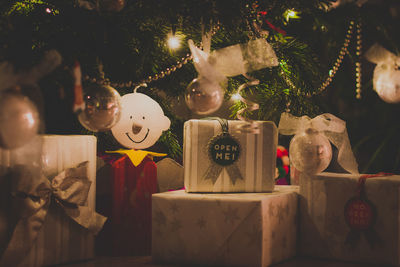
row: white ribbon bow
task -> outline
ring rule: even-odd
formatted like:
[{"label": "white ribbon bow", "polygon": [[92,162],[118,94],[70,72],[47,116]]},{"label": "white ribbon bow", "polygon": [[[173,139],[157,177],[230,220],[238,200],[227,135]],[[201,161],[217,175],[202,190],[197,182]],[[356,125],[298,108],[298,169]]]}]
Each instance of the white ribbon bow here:
[{"label": "white ribbon bow", "polygon": [[268,67],[277,66],[278,64],[278,60],[274,51],[270,44],[263,38],[252,40],[245,44],[238,44],[215,50],[210,53],[210,34],[203,35],[203,51],[194,45],[193,40],[189,40],[188,43],[192,54],[195,67],[200,76],[204,77],[210,80],[219,81],[231,77],[248,73]]},{"label": "white ribbon bow", "polygon": [[374,70],[373,79],[373,85],[374,89],[377,93],[385,102],[392,103],[396,103],[400,102],[400,70],[398,69],[400,65],[400,56],[397,56],[384,48],[377,44],[375,44],[366,52],[365,57],[371,62],[377,64]]},{"label": "white ribbon bow", "polygon": [[315,129],[328,138],[328,139],[338,150],[338,163],[347,171],[354,174],[358,174],[358,165],[352,151],[346,127],[346,123],[342,120],[331,114],[327,113],[318,116],[312,119],[307,116],[297,117],[285,112],[281,116],[279,124],[279,132],[284,135],[294,135],[303,132],[309,128]]}]

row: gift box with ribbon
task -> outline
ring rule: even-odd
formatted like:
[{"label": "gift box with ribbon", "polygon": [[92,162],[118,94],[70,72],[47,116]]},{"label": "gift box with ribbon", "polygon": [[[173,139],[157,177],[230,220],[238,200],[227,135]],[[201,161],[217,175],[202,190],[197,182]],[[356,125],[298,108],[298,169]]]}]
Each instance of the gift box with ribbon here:
[{"label": "gift box with ribbon", "polygon": [[11,151],[5,150],[0,150],[1,182],[0,217],[0,266],[44,266],[89,259],[94,257],[94,235],[100,231],[106,219],[95,212],[95,200],[96,138],[92,136],[39,136],[26,146]]},{"label": "gift box with ribbon", "polygon": [[275,190],[271,193],[228,193],[220,194],[188,193],[182,190],[153,194],[152,219],[152,258],[153,262],[176,263],[185,266],[192,264],[200,266],[267,266],[293,257],[296,253],[297,230],[298,186],[275,186]]},{"label": "gift box with ribbon", "polygon": [[187,192],[267,192],[273,190],[276,164],[277,142],[278,137],[277,132],[277,128],[273,122],[263,121],[256,121],[259,129],[259,133],[244,133],[239,131],[246,122],[243,121],[223,120],[217,118],[213,119],[197,120],[190,120],[184,123],[184,172],[185,188]]},{"label": "gift box with ribbon", "polygon": [[300,173],[300,210],[301,226],[299,250],[301,254],[309,256],[357,262],[372,263],[383,265],[400,265],[399,251],[400,247],[400,239],[399,235],[400,225],[399,205],[400,201],[400,176],[387,174],[365,175],[337,173],[330,173],[326,172],[318,175],[308,175],[304,173]]}]

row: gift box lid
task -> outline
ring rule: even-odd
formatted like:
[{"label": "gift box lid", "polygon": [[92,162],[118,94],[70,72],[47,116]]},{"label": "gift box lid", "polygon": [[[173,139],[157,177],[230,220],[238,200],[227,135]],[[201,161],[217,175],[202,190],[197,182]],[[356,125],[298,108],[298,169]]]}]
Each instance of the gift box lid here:
[{"label": "gift box lid", "polygon": [[383,175],[375,174],[360,174],[340,173],[324,172],[317,175],[316,176],[317,178],[322,179],[352,179],[356,181],[358,181],[359,178],[363,176],[368,177],[367,179],[367,183],[378,181],[383,181],[387,182],[387,181],[396,183],[400,183],[400,175],[392,174],[381,174]]},{"label": "gift box lid", "polygon": [[170,199],[174,199],[187,198],[188,195],[190,195],[190,200],[198,200],[213,199],[211,200],[219,199],[227,201],[236,201],[247,202],[260,201],[268,198],[272,198],[280,194],[288,194],[299,191],[299,186],[291,185],[283,185],[281,186],[277,185],[273,191],[268,193],[186,193],[184,189],[153,194],[151,198],[161,198],[166,197]]}]

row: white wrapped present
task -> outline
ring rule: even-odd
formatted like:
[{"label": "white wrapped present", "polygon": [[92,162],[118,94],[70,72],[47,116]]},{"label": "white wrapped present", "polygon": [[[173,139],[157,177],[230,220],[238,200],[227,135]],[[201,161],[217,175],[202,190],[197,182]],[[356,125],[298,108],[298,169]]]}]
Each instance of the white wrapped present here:
[{"label": "white wrapped present", "polygon": [[276,186],[273,193],[252,193],[216,194],[187,193],[182,190],[153,194],[152,199],[152,260],[156,262],[164,262],[169,263],[226,266],[266,266],[293,257],[296,253],[298,190],[298,186]]},{"label": "white wrapped present", "polygon": [[[312,175],[300,174],[300,215],[301,219],[300,246],[300,253],[304,255],[323,258],[383,265],[400,265],[400,238],[399,234],[400,224],[400,175],[394,175],[373,177],[361,175],[334,173],[325,172],[318,175]],[[359,177],[368,177],[362,182]]]},{"label": "white wrapped present", "polygon": [[[13,233],[4,253],[0,258],[0,264],[11,264],[21,266],[36,266],[51,265],[94,258],[94,235],[86,229],[83,225],[97,232],[105,220],[99,215],[92,216],[95,209],[96,171],[96,137],[85,135],[41,135],[25,146],[12,151],[0,150],[0,164],[3,170],[7,169],[24,176],[16,185],[17,189],[32,188],[20,195],[15,195],[11,197],[16,204],[22,201],[27,208],[42,203],[39,211],[29,215],[28,219],[20,218],[15,229],[23,229],[20,225],[25,223],[29,226],[30,220],[39,220],[35,225],[39,230],[28,231],[20,241],[17,230],[13,230],[10,221],[10,214],[2,213],[0,217],[5,215],[2,220],[4,228],[0,229],[0,234],[6,232]],[[18,212],[14,211],[11,215],[24,214],[24,209]],[[32,240],[33,244],[25,245]],[[93,219],[99,219],[93,224]],[[0,180],[5,181],[4,175]],[[47,194],[43,195],[44,190]]]},{"label": "white wrapped present", "polygon": [[187,192],[269,192],[273,190],[275,184],[274,180],[276,164],[277,143],[278,137],[277,128],[273,122],[259,121],[260,134],[248,133],[239,133],[235,130],[239,128],[247,122],[227,120],[227,131],[225,132],[221,124],[218,120],[188,120],[184,126],[184,174],[185,188]]}]

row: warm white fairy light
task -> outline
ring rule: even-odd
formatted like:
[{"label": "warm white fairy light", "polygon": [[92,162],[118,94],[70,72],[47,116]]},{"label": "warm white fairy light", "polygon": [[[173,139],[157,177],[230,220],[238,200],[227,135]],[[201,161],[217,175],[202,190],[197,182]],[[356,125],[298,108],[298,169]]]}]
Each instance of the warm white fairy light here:
[{"label": "warm white fairy light", "polygon": [[181,41],[179,37],[179,36],[176,35],[171,33],[171,34],[168,35],[167,43],[169,48],[173,50],[178,49],[181,45]]},{"label": "warm white fairy light", "polygon": [[236,93],[231,96],[231,100],[236,101],[234,102],[238,101],[241,101],[242,98],[240,94],[238,93]]},{"label": "warm white fairy light", "polygon": [[291,19],[296,19],[300,18],[299,13],[299,12],[293,9],[288,9],[283,13],[285,14],[283,14],[287,22]]}]

